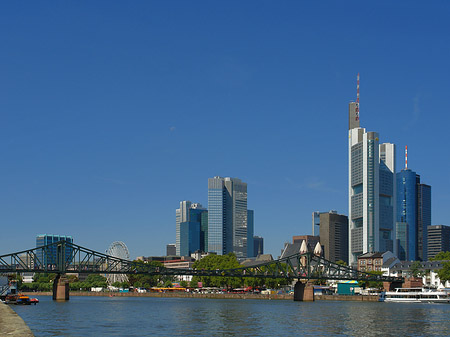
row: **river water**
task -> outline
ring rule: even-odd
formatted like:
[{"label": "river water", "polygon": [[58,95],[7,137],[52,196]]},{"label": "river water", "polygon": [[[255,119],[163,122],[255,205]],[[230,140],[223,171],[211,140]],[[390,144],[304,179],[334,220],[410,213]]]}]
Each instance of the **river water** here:
[{"label": "river water", "polygon": [[361,336],[450,336],[450,304],[414,304],[338,301],[297,302],[286,300],[249,300],[135,297],[84,297],[72,296],[69,302],[55,302],[48,296],[41,296],[39,305],[12,307],[25,321],[37,337],[44,336],[226,336],[321,336],[338,335]]}]

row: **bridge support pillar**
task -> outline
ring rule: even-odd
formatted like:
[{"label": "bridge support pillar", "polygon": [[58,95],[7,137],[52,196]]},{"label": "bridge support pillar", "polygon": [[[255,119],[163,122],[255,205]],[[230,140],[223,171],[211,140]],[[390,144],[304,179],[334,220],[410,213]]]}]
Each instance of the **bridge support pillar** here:
[{"label": "bridge support pillar", "polygon": [[60,274],[58,274],[53,283],[53,300],[60,301],[68,301],[69,299],[69,284],[67,280],[64,276],[62,278]]},{"label": "bridge support pillar", "polygon": [[294,287],[294,301],[314,301],[314,289],[313,285],[309,282],[305,283],[301,281],[297,281]]}]

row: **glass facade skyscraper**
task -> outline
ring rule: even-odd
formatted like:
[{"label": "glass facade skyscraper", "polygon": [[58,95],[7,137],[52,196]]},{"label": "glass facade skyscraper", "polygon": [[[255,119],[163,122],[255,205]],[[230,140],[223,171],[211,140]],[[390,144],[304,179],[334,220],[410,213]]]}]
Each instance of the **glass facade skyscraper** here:
[{"label": "glass facade skyscraper", "polygon": [[[407,232],[406,238],[399,239],[397,240],[398,244],[399,255],[398,256],[400,260],[416,260],[416,253],[417,231],[416,227],[417,181],[418,177],[416,173],[408,168],[397,173],[397,177],[396,181],[397,185],[397,212],[396,216],[397,226],[402,226],[401,233],[406,224]],[[400,251],[405,253],[406,255],[400,254]]]},{"label": "glass facade skyscraper", "polygon": [[[204,223],[202,226],[202,221],[205,221],[204,213],[207,214],[207,210],[203,208],[201,204],[188,201],[182,201],[180,204],[180,208],[176,210],[177,237],[176,238],[176,254],[179,256],[190,256],[191,253],[202,249],[202,227],[204,230]],[[204,238],[203,240],[203,247],[204,245]]]},{"label": "glass facade skyscraper", "polygon": [[247,257],[255,257],[254,254],[254,238],[253,240],[254,234],[254,211],[252,210],[247,210],[247,223],[248,221],[247,228]]},{"label": "glass facade skyscraper", "polygon": [[236,178],[224,178],[216,176],[216,177],[208,179],[208,251],[216,253],[220,255],[231,252],[235,253],[237,257],[247,257],[248,224],[247,219],[248,215],[247,210],[247,184]]},{"label": "glass facade skyscraper", "polygon": [[431,224],[431,186],[420,183],[420,175],[409,169],[404,169],[396,174],[397,192],[397,213],[396,215],[397,225],[402,227],[398,232],[402,232],[406,222],[407,226],[407,234],[406,238],[397,238],[397,243],[399,252],[398,256],[400,260],[419,260],[426,261],[428,257],[427,252],[428,228]]},{"label": "glass facade skyscraper", "polygon": [[[73,240],[72,236],[51,235],[43,234],[36,236],[36,248],[52,244],[61,241],[65,241],[73,244]],[[37,255],[39,262],[43,265],[53,265],[57,263],[57,245],[51,247],[51,248],[47,250],[47,254],[44,254],[43,249],[37,249]],[[70,262],[72,255],[73,248],[66,247],[65,256],[65,261]]]}]

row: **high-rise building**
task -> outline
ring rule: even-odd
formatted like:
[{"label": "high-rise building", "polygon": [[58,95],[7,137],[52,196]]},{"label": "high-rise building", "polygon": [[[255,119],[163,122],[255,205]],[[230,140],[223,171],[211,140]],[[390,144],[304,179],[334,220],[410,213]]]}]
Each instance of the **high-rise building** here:
[{"label": "high-rise building", "polygon": [[427,261],[427,230],[431,223],[431,186],[420,183],[420,175],[413,171],[407,167],[407,147],[405,150],[405,168],[396,174],[397,193],[396,220],[396,227],[400,227],[395,231],[400,234],[396,237],[398,255],[399,259],[404,261],[419,260]]},{"label": "high-rise building", "polygon": [[259,255],[265,254],[264,253],[264,241],[263,237],[258,236],[254,236],[253,239],[253,250],[254,248],[253,256],[256,257]]},{"label": "high-rise building", "polygon": [[433,225],[428,227],[428,250],[427,254],[429,259],[433,258],[440,252],[450,251],[450,226],[442,225]]},{"label": "high-rise building", "polygon": [[254,211],[252,210],[247,210],[247,257],[257,257],[254,254]]},{"label": "high-rise building", "polygon": [[208,248],[208,211],[206,210],[201,213],[200,238],[200,250],[203,252],[207,252]]},{"label": "high-rise building", "polygon": [[396,226],[401,228],[397,230],[400,235],[397,239],[397,251],[399,259],[403,261],[416,260],[416,256],[417,230],[416,226],[417,186],[417,180],[421,178],[415,172],[409,169],[404,169],[396,174],[397,186],[397,205]]},{"label": "high-rise building", "polygon": [[176,254],[176,244],[167,244],[166,247],[166,256],[175,256]]},{"label": "high-rise building", "polygon": [[189,256],[191,252],[201,249],[201,234],[202,214],[206,212],[207,214],[207,210],[203,208],[201,204],[188,201],[182,201],[180,204],[180,208],[176,210],[176,255],[181,256]]},{"label": "high-rise building", "polygon": [[331,211],[319,213],[320,244],[323,248],[323,255],[325,259],[334,262],[341,260],[348,263],[348,216],[339,214],[335,211]]},{"label": "high-rise building", "polygon": [[208,252],[214,252],[220,255],[231,252],[235,253],[237,257],[247,257],[247,184],[236,178],[224,178],[216,176],[216,177],[208,179]]},{"label": "high-rise building", "polygon": [[428,261],[428,229],[431,224],[431,186],[429,185],[418,183],[417,188],[417,213],[416,217],[417,227],[417,259],[424,261]]},{"label": "high-rise building", "polygon": [[[65,241],[69,243],[73,243],[73,239],[72,236],[52,235],[46,234],[36,235],[36,248],[52,244],[61,241]],[[48,254],[44,254],[43,249],[38,249],[37,252],[38,261],[34,262],[41,265],[49,265],[56,264],[57,253],[57,249],[56,245],[51,247]],[[65,252],[65,257],[66,261],[70,261],[72,254],[73,249],[69,247],[66,247]]]},{"label": "high-rise building", "polygon": [[379,134],[375,132],[367,132],[366,129],[360,127],[359,112],[359,74],[358,77],[358,93],[356,102],[349,103],[349,141],[348,146],[349,186],[349,264],[356,265],[358,256],[365,253],[391,250],[395,249],[393,243],[395,239],[394,223],[396,187],[394,183],[395,161],[395,145],[390,143],[379,144]]},{"label": "high-rise building", "polygon": [[188,212],[191,207],[192,202],[188,201],[181,201],[180,204],[180,208],[176,210],[176,255],[180,256],[180,245],[181,241],[180,230],[180,223],[189,221],[189,212]]}]

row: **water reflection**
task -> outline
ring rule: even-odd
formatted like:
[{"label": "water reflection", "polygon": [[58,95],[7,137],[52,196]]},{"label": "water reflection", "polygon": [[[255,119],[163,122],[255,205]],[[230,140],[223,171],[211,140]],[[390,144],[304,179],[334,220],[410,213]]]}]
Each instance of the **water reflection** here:
[{"label": "water reflection", "polygon": [[450,305],[430,304],[416,304],[322,301],[312,303],[277,300],[231,300],[164,298],[90,297],[77,297],[73,296],[69,302],[53,302],[50,297],[41,297],[38,306],[19,306],[13,307],[31,328],[37,337],[44,336],[222,336],[290,336],[294,335],[311,336],[337,335],[360,336],[401,336],[450,335]]}]

